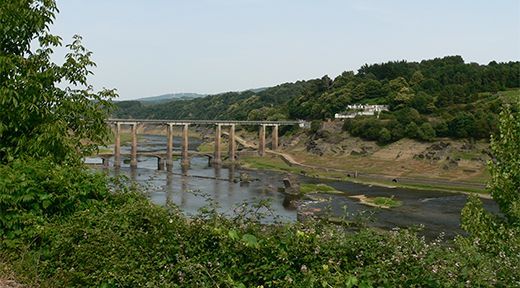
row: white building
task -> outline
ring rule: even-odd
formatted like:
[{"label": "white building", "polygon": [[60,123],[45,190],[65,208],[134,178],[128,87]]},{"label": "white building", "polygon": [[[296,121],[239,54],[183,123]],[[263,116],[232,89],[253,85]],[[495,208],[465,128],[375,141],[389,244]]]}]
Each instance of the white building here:
[{"label": "white building", "polygon": [[382,111],[387,111],[389,110],[387,105],[372,105],[358,104],[355,104],[351,105],[347,105],[346,110],[347,112],[343,114],[336,113],[335,115],[335,119],[339,119],[354,118],[359,115],[364,115],[369,116],[376,115],[377,113],[377,117],[378,119],[381,112]]}]

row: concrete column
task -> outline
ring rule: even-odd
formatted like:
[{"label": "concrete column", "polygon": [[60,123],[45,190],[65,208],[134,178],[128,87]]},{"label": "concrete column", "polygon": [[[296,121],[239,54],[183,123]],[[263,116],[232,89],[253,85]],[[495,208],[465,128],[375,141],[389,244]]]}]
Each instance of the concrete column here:
[{"label": "concrete column", "polygon": [[[234,182],[235,178],[234,180],[235,174],[235,165],[229,165],[228,170],[228,179],[230,182]],[[231,185],[229,187],[230,189],[229,191],[230,193],[234,186],[232,185]]]},{"label": "concrete column", "polygon": [[182,154],[181,165],[184,167],[189,167],[190,163],[189,154],[188,155],[189,143],[189,132],[188,134],[189,128],[189,124],[184,124],[182,134]]},{"label": "concrete column", "polygon": [[157,166],[158,164],[157,169],[158,170],[164,170],[164,159],[160,157],[157,158],[158,161]]},{"label": "concrete column", "polygon": [[236,158],[236,151],[235,132],[235,126],[236,125],[232,124],[229,129],[229,149],[228,151],[229,157],[228,157],[231,162],[235,162]]},{"label": "concrete column", "polygon": [[132,136],[131,155],[131,161],[130,166],[133,167],[137,167],[137,123],[133,123],[132,126],[132,131],[131,129]]},{"label": "concrete column", "polygon": [[120,145],[120,139],[121,125],[120,123],[116,123],[115,128],[115,135],[114,154],[114,166],[116,167],[120,167],[121,163],[120,164],[121,160],[120,150],[121,152]]},{"label": "concrete column", "polygon": [[130,179],[133,183],[134,182],[137,180],[137,171],[136,167],[131,167],[130,170]]},{"label": "concrete column", "polygon": [[102,158],[102,164],[103,168],[108,168],[109,166],[109,159],[107,158]]},{"label": "concrete column", "polygon": [[173,174],[171,173],[167,173],[166,178],[166,205],[171,204],[173,203],[172,199],[173,195]]},{"label": "concrete column", "polygon": [[278,148],[278,125],[274,125],[272,129],[272,150],[277,150]]},{"label": "concrete column", "polygon": [[213,164],[218,165],[222,164],[221,163],[221,150],[220,152],[221,146],[221,124],[216,124],[215,137],[215,147],[214,151]]},{"label": "concrete column", "polygon": [[172,171],[173,163],[173,124],[169,123],[167,127],[167,146],[166,165],[167,171]]},{"label": "concrete column", "polygon": [[265,154],[265,133],[266,125],[262,125],[260,126],[259,137],[259,143],[258,152],[260,156],[264,156]]}]

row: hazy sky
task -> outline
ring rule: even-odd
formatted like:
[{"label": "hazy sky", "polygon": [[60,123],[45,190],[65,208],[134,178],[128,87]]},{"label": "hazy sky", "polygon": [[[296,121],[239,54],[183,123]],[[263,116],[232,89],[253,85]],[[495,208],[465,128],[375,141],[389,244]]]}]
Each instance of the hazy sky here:
[{"label": "hazy sky", "polygon": [[82,34],[86,47],[94,53],[94,60],[98,65],[90,79],[95,88],[117,88],[122,100],[175,92],[215,93],[270,86],[282,83],[321,77],[326,74],[332,78],[347,70],[357,70],[361,65],[396,60],[418,60],[451,55],[462,55],[466,61],[487,64],[490,60],[503,61],[520,60],[520,0],[461,0],[411,1],[281,0],[57,0],[60,10],[52,30],[68,43],[74,34]]}]

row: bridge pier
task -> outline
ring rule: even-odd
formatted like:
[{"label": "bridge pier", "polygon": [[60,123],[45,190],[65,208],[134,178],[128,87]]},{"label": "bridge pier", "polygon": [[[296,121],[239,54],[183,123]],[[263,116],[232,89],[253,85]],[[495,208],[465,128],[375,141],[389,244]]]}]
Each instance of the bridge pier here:
[{"label": "bridge pier", "polygon": [[131,154],[131,158],[130,167],[135,168],[137,167],[137,123],[133,123],[131,124],[132,126],[131,131],[132,135]]},{"label": "bridge pier", "polygon": [[167,171],[171,172],[173,167],[173,124],[169,123],[167,127],[167,148],[166,161],[166,165]]},{"label": "bridge pier", "polygon": [[182,134],[182,149],[181,166],[185,167],[189,167],[190,165],[190,161],[188,152],[189,146],[189,132],[188,134],[189,128],[189,124],[184,124]]},{"label": "bridge pier", "polygon": [[272,150],[277,150],[278,148],[278,125],[273,125],[272,132]]},{"label": "bridge pier", "polygon": [[262,124],[260,127],[259,136],[259,142],[258,153],[260,156],[264,156],[265,154],[265,135],[266,125]]},{"label": "bridge pier", "polygon": [[118,121],[115,125],[115,135],[114,154],[114,167],[120,167],[121,165],[120,146],[121,144],[120,139],[121,125]]},{"label": "bridge pier", "polygon": [[236,158],[236,151],[235,132],[235,125],[233,124],[231,124],[229,130],[229,142],[228,157],[231,162],[235,162]]},{"label": "bridge pier", "polygon": [[215,135],[215,142],[214,155],[213,159],[212,164],[216,165],[220,165],[221,163],[221,150],[220,152],[221,146],[221,124],[216,124]]}]

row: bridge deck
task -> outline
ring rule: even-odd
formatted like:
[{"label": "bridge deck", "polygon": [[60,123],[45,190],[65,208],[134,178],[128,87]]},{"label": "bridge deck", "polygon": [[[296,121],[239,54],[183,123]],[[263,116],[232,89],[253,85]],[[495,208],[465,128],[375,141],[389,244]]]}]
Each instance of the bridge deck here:
[{"label": "bridge deck", "polygon": [[107,122],[112,124],[117,123],[125,124],[126,123],[130,124],[137,123],[163,125],[171,124],[178,125],[190,124],[199,125],[217,125],[215,124],[230,125],[232,124],[237,125],[295,125],[300,125],[306,122],[300,121],[253,121],[231,120],[181,120],[151,119],[108,119]]}]

